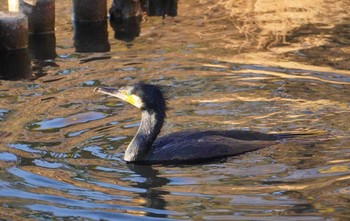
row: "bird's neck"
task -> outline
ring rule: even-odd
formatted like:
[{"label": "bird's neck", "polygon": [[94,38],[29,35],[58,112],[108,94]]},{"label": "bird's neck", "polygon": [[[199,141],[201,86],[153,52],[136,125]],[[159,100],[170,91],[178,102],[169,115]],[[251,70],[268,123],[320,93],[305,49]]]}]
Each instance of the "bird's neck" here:
[{"label": "bird's neck", "polygon": [[124,160],[128,162],[143,161],[151,149],[152,145],[154,142],[162,127],[164,120],[165,116],[164,112],[159,113],[159,112],[143,110],[142,113],[142,117],[140,126],[135,136],[127,148],[124,156]]}]

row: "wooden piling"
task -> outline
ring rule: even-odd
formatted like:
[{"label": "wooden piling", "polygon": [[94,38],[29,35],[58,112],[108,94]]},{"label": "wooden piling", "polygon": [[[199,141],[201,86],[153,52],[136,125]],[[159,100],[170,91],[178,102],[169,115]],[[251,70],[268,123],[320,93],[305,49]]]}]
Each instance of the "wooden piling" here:
[{"label": "wooden piling", "polygon": [[107,16],[107,0],[73,0],[73,15],[72,17],[73,21],[90,22],[94,22],[106,20]]},{"label": "wooden piling", "polygon": [[0,51],[3,51],[27,48],[28,46],[28,22],[26,16],[20,13],[12,12],[0,12]]},{"label": "wooden piling", "polygon": [[53,59],[57,56],[56,52],[55,29],[55,0],[20,0],[20,11],[24,13],[28,17],[29,35],[29,50],[32,58],[42,60]]},{"label": "wooden piling", "polygon": [[31,62],[30,57],[28,51],[28,21],[25,15],[20,13],[10,12],[0,12],[0,74],[0,78],[5,79],[9,79],[14,80],[26,78],[31,78]]},{"label": "wooden piling", "polygon": [[20,0],[20,11],[24,13],[28,17],[29,31],[30,34],[37,34],[52,33],[54,32],[55,24],[55,0],[37,0],[33,1],[24,0]]}]

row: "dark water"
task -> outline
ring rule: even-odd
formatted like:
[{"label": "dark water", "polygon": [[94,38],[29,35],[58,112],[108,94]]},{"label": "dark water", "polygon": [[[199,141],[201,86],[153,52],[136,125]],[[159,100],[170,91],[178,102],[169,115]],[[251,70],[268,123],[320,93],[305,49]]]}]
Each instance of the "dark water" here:
[{"label": "dark water", "polygon": [[[56,1],[56,40],[58,57],[53,61],[38,65],[37,73],[45,75],[33,81],[0,81],[0,213],[2,218],[10,220],[155,220],[155,218],[167,220],[347,220],[350,216],[350,116],[350,5],[348,0],[336,1],[254,1],[179,1],[178,17],[172,18],[149,17],[141,26],[141,36],[128,43],[114,39],[114,30],[108,25],[110,52],[100,53],[75,53],[70,0]],[[140,117],[137,109],[116,99],[92,93],[97,85],[120,86],[141,81],[165,85],[170,102],[169,118],[161,133],[165,134],[187,128],[239,129],[266,132],[325,132],[330,139],[306,145],[302,142],[286,143],[222,161],[199,165],[179,166],[128,166],[122,159],[125,148],[138,128]],[[2,10],[6,9],[6,1],[0,0]]]}]

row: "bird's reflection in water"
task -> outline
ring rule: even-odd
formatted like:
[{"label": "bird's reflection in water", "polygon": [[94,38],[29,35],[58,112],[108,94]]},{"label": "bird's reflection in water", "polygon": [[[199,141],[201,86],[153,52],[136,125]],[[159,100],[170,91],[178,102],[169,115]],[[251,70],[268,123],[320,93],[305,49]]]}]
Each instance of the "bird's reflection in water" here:
[{"label": "bird's reflection in water", "polygon": [[[127,164],[128,168],[132,171],[139,175],[142,179],[130,185],[132,186],[146,190],[144,191],[146,192],[138,193],[141,198],[146,201],[141,206],[158,210],[165,210],[167,203],[163,196],[170,194],[169,192],[160,190],[156,187],[161,187],[167,185],[170,181],[169,179],[159,176],[159,171],[155,169],[151,165],[147,165]],[[147,212],[145,215],[149,217],[160,217],[164,218],[168,216],[167,214],[163,213],[157,213]]]}]

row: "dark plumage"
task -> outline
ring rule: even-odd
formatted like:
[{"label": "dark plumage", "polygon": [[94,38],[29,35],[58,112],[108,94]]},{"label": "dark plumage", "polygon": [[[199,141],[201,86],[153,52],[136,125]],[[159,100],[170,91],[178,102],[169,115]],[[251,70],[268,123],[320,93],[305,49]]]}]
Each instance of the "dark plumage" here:
[{"label": "dark plumage", "polygon": [[95,91],[117,97],[128,102],[141,109],[142,113],[141,124],[135,136],[129,145],[125,153],[124,159],[128,162],[141,163],[194,163],[206,161],[212,159],[236,155],[274,145],[279,140],[289,136],[288,134],[267,134],[256,132],[250,132],[234,130],[212,130],[208,131],[200,130],[189,130],[173,133],[157,138],[163,125],[164,120],[166,116],[167,102],[159,86],[142,83],[138,83],[134,85],[125,87],[118,89],[100,87],[95,89]]}]

